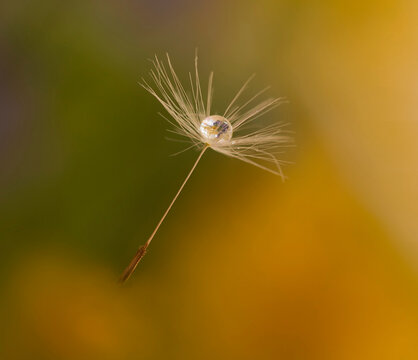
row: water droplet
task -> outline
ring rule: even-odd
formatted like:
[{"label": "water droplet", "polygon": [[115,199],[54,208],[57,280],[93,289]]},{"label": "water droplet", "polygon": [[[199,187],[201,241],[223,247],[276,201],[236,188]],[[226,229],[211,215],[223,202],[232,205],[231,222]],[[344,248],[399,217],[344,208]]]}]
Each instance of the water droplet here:
[{"label": "water droplet", "polygon": [[217,115],[213,115],[204,119],[201,123],[200,127],[200,131],[203,136],[205,140],[209,145],[214,144],[221,142],[227,142],[231,139],[233,131],[232,126],[229,121],[225,118],[221,116]]}]

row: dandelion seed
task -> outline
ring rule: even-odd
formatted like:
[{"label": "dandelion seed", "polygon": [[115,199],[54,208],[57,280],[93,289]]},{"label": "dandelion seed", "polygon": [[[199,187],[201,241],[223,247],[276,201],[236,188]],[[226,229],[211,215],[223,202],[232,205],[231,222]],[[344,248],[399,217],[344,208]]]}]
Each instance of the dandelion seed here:
[{"label": "dandelion seed", "polygon": [[220,153],[243,161],[280,176],[284,178],[281,167],[284,162],[276,158],[276,154],[278,149],[287,145],[290,139],[284,132],[281,124],[273,124],[254,131],[244,131],[247,125],[274,108],[283,102],[283,98],[269,98],[254,106],[249,107],[267,88],[259,92],[241,105],[236,105],[239,99],[246,89],[253,76],[247,80],[232,100],[222,116],[211,113],[213,90],[213,71],[209,77],[205,101],[201,85],[198,70],[198,59],[196,54],[194,76],[189,72],[190,94],[186,91],[175,72],[170,59],[167,53],[166,64],[157,58],[152,61],[154,68],[149,72],[155,87],[150,86],[144,78],[141,85],[159,101],[174,121],[167,119],[173,127],[172,132],[184,137],[192,145],[188,148],[196,147],[201,149],[200,153],[192,168],[169,206],[145,244],[139,248],[136,254],[120,278],[120,282],[124,282],[129,278],[144,255],[156,233],[196,167],[206,150],[210,148]]}]

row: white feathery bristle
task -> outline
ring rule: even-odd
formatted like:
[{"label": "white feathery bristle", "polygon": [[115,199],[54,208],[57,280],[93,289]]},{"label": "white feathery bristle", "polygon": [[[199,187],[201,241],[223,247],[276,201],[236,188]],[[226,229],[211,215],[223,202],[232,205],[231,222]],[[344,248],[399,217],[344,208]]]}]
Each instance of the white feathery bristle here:
[{"label": "white feathery bristle", "polygon": [[278,149],[288,146],[291,138],[284,133],[283,124],[277,123],[263,127],[255,131],[245,131],[245,126],[284,102],[284,98],[269,98],[251,107],[248,106],[269,88],[266,88],[257,93],[241,105],[236,104],[248,86],[254,75],[247,80],[233,98],[222,116],[211,114],[211,110],[213,94],[213,71],[209,76],[206,97],[203,94],[198,71],[198,58],[196,53],[194,76],[189,72],[190,92],[186,91],[175,72],[170,58],[167,53],[166,65],[156,56],[152,62],[154,67],[150,72],[150,76],[155,85],[155,89],[143,79],[141,85],[160,102],[175,122],[165,119],[170,122],[174,128],[173,132],[186,138],[194,144],[185,150],[194,147],[209,146],[215,151],[251,164],[284,178],[281,166],[284,162],[276,157]]}]

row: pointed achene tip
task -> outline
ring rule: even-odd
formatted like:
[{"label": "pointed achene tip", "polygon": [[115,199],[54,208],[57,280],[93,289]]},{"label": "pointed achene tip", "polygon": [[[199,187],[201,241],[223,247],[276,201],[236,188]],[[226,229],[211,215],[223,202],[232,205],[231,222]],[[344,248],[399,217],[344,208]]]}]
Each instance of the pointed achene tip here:
[{"label": "pointed achene tip", "polygon": [[118,283],[123,284],[128,280],[134,271],[141,260],[145,255],[146,254],[148,245],[144,245],[139,248],[136,253],[134,257],[131,261],[128,266],[124,271],[120,278],[119,277]]}]

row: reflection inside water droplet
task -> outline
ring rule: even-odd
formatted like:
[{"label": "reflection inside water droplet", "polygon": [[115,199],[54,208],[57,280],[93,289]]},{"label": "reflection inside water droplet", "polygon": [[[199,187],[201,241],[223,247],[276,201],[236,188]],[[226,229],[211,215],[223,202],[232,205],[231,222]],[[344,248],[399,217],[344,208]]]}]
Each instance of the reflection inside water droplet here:
[{"label": "reflection inside water droplet", "polygon": [[221,142],[226,142],[230,140],[232,136],[232,126],[229,121],[225,118],[221,116],[217,115],[213,115],[204,119],[201,123],[200,127],[200,131],[203,136],[205,140],[209,144],[215,144]]}]

